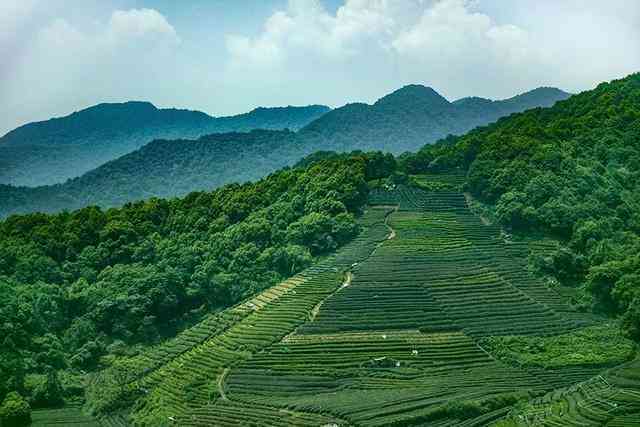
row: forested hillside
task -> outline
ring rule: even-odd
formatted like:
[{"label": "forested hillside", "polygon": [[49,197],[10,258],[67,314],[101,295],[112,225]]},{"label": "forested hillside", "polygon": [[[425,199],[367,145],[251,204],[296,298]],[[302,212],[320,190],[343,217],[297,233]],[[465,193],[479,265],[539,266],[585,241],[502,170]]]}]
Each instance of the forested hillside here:
[{"label": "forested hillside", "polygon": [[287,165],[289,157],[302,156],[307,153],[295,141],[295,133],[288,131],[270,131],[256,130],[248,133],[213,134],[196,140],[156,140],[133,152],[106,164],[80,177],[68,181],[64,184],[32,188],[0,185],[0,215],[37,211],[54,212],[66,209],[78,209],[88,205],[117,206],[133,200],[140,200],[151,197],[166,197],[181,196],[195,190],[210,190],[231,182],[242,182],[259,179],[268,173]]},{"label": "forested hillside", "polygon": [[254,129],[299,129],[328,111],[328,107],[316,105],[305,107],[259,108],[248,113],[227,117],[212,117],[202,112],[176,109],[158,109],[149,102],[128,102],[113,104],[100,104],[60,118],[26,124],[8,133],[0,139],[0,184],[35,186],[58,183],[81,175],[108,161],[130,152],[155,139],[162,138],[178,139],[183,138],[197,138],[203,135],[220,132],[247,131]]},{"label": "forested hillside", "polygon": [[[363,229],[359,236],[334,254],[248,300],[211,317],[160,346],[130,358],[121,358],[97,375],[87,391],[88,408],[107,425],[265,425],[281,427],[301,426],[492,426],[497,427],[636,426],[640,411],[640,383],[636,344],[622,334],[616,321],[581,311],[571,301],[569,290],[549,283],[546,276],[530,270],[531,260],[554,252],[557,240],[532,233],[512,235],[474,214],[459,187],[466,177],[456,172],[420,174],[409,178],[422,188],[398,184],[403,178],[395,173],[388,179],[370,181],[368,204],[359,221]],[[382,169],[389,171],[394,163],[380,157]]]},{"label": "forested hillside", "polygon": [[14,217],[0,223],[0,319],[0,403],[11,392],[9,402],[19,407],[25,400],[34,408],[52,406],[82,398],[87,372],[105,367],[118,357],[135,355],[141,348],[158,342],[200,319],[208,313],[223,309],[294,274],[352,239],[360,229],[353,216],[360,214],[367,197],[366,181],[389,173],[395,166],[392,158],[373,154],[317,163],[309,167],[283,170],[254,183],[229,185],[210,193],[193,193],[182,199],[167,200],[153,199],[105,211],[93,207],[57,215],[34,214]]},{"label": "forested hillside", "polygon": [[449,139],[432,146],[426,146],[415,155],[403,159],[404,168],[411,173],[457,168],[468,172],[466,188],[474,196],[487,205],[488,212],[507,227],[527,233],[537,230],[560,238],[565,244],[552,255],[537,260],[537,268],[553,276],[563,283],[578,286],[583,291],[580,303],[586,308],[593,307],[600,312],[624,315],[624,328],[630,336],[640,339],[640,73],[623,79],[600,84],[596,89],[579,94],[546,109],[535,109],[500,120],[495,124],[475,130],[462,137]]},{"label": "forested hillside", "polygon": [[154,196],[159,197],[182,196],[191,191],[207,190],[229,183],[257,179],[282,167],[293,164],[303,157],[319,150],[346,152],[354,150],[382,150],[395,153],[416,149],[449,134],[460,134],[476,126],[486,124],[511,113],[537,106],[547,106],[569,95],[557,89],[540,88],[504,101],[494,101],[478,98],[467,98],[451,103],[431,89],[413,84],[384,97],[373,105],[351,104],[327,113],[297,133],[287,131],[277,132],[254,131],[247,134],[241,133],[210,135],[194,140],[156,140],[140,149],[106,164],[80,177],[59,185],[29,188],[0,185],[0,216],[38,211],[55,212],[65,209],[71,210],[94,204],[104,207],[118,206],[126,202]]}]

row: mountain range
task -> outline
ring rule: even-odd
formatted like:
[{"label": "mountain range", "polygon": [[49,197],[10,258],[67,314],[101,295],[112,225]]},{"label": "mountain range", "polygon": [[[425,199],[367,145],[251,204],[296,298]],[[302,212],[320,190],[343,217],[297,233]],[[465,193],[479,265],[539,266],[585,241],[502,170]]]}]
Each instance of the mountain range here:
[{"label": "mountain range", "polygon": [[299,129],[321,115],[329,111],[329,107],[318,105],[295,107],[257,108],[248,113],[226,117],[213,117],[198,111],[174,109],[159,109],[149,102],[130,101],[123,103],[104,103],[58,118],[27,124],[9,132],[0,139],[0,183],[24,186],[36,186],[60,183],[83,174],[107,162],[137,149],[155,139],[197,138],[203,135],[222,132],[247,131],[257,128],[266,129]]},{"label": "mountain range", "polygon": [[[52,212],[92,205],[109,207],[144,198],[181,196],[192,191],[207,190],[232,182],[241,182],[260,178],[280,168],[294,164],[303,157],[319,150],[345,152],[356,150],[380,150],[396,154],[417,149],[452,134],[462,134],[476,127],[488,124],[510,114],[536,107],[546,107],[571,95],[556,88],[539,88],[506,100],[494,101],[481,98],[466,98],[450,102],[431,88],[410,84],[384,97],[371,105],[359,103],[351,104],[329,111],[326,107],[314,106],[299,109],[255,110],[247,115],[225,120],[239,127],[259,123],[269,123],[273,129],[277,123],[285,123],[284,117],[289,117],[287,128],[292,129],[314,115],[320,116],[296,132],[289,130],[254,130],[248,133],[234,132],[212,134],[195,139],[157,139],[138,149],[63,184],[31,188],[0,185],[0,216],[37,211]],[[51,132],[36,133],[35,129],[46,129],[41,125],[32,130],[42,145],[58,148],[65,144],[52,142]],[[203,113],[169,111],[175,116],[189,115],[205,123]],[[175,136],[180,134],[179,126],[165,124],[165,130]],[[193,126],[183,137],[188,138],[205,128]],[[264,117],[286,111],[290,112],[268,122]],[[20,140],[13,132],[4,138]],[[197,120],[179,122],[176,118],[172,123],[196,123]],[[91,147],[90,143],[81,145],[82,149]],[[160,115],[170,113],[158,109]],[[130,129],[134,124],[125,120]],[[260,111],[263,120],[256,119]],[[292,121],[294,111],[298,120]],[[94,135],[86,131],[81,135]],[[21,145],[15,142],[7,145]]]},{"label": "mountain range", "polygon": [[508,99],[495,101],[476,97],[464,98],[450,102],[433,89],[419,85],[408,85],[383,97],[372,105],[354,103],[333,110],[322,116],[300,130],[300,136],[306,141],[314,141],[318,148],[341,151],[362,150],[380,150],[398,154],[408,151],[415,151],[425,144],[432,143],[450,134],[457,135],[463,134],[476,127],[488,124],[504,116],[537,107],[548,107],[560,100],[566,99],[570,94],[555,88],[542,87]]}]

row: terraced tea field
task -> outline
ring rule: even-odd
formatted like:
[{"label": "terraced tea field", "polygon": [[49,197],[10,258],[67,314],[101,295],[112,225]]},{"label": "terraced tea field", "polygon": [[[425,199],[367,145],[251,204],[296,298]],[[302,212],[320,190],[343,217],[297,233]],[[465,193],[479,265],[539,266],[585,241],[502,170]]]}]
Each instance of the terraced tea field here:
[{"label": "terraced tea field", "polygon": [[[302,273],[198,325],[167,344],[102,374],[93,388],[96,393],[111,393],[110,404],[95,409],[124,415],[131,421],[142,425],[229,426],[477,426],[592,425],[627,426],[640,425],[640,363],[635,357],[635,347],[596,317],[573,312],[565,297],[528,272],[528,253],[550,251],[553,242],[511,238],[495,226],[485,225],[469,211],[463,194],[443,189],[431,192],[411,187],[372,192],[368,211],[361,220],[365,230],[354,242]],[[620,344],[616,359],[603,357],[598,351],[610,343]],[[136,402],[128,408],[116,404],[123,401]],[[550,357],[541,363],[540,352]]]}]

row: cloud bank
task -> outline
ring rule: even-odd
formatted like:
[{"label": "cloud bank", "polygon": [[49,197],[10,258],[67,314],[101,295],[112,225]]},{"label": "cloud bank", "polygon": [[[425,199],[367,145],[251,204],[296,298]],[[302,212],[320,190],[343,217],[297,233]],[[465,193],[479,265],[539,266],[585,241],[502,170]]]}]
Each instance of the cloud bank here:
[{"label": "cloud bank", "polygon": [[[0,63],[0,134],[24,122],[58,116],[100,102],[134,99],[149,100],[160,106],[174,106],[200,109],[217,115],[243,112],[256,106],[320,103],[336,106],[353,101],[369,102],[407,83],[427,84],[451,99],[472,95],[501,99],[545,84],[576,92],[593,87],[600,81],[621,77],[640,70],[640,2],[633,0],[536,0],[534,8],[529,0],[347,0],[332,9],[327,0],[290,0],[284,4],[270,0],[275,5],[256,28],[242,19],[247,7],[239,2],[216,6],[219,14],[201,24],[178,18],[175,8],[153,9],[164,2],[118,0],[119,8],[109,9],[104,2],[71,0],[77,7],[60,8],[60,0],[11,0],[0,3],[0,52],[7,60]],[[85,19],[60,14],[60,10],[85,10],[95,8]],[[225,30],[220,30],[219,19],[225,20]],[[221,40],[214,49],[211,40]],[[121,7],[134,3],[136,8]]]},{"label": "cloud bank", "polygon": [[0,111],[17,121],[30,121],[29,116],[47,117],[69,113],[71,106],[86,105],[109,100],[119,101],[125,98],[141,98],[154,97],[168,77],[164,70],[170,69],[180,40],[175,30],[163,15],[152,9],[115,10],[106,22],[94,22],[84,28],[78,28],[62,18],[55,19],[37,31],[24,48],[27,52],[22,55],[14,55],[0,82],[0,92],[4,94],[0,104]]}]

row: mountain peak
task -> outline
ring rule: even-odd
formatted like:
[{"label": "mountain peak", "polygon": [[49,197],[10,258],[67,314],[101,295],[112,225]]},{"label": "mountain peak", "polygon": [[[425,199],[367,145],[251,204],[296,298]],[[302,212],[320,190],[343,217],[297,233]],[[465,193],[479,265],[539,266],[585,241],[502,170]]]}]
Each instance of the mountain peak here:
[{"label": "mountain peak", "polygon": [[390,106],[419,107],[432,109],[435,108],[441,108],[449,106],[450,102],[436,91],[433,88],[417,84],[411,84],[403,87],[379,99],[374,105],[379,106]]},{"label": "mountain peak", "polygon": [[506,104],[514,104],[527,105],[527,108],[540,107],[548,107],[556,103],[555,102],[569,98],[571,94],[554,87],[539,87],[534,89],[504,100],[502,101]]}]

